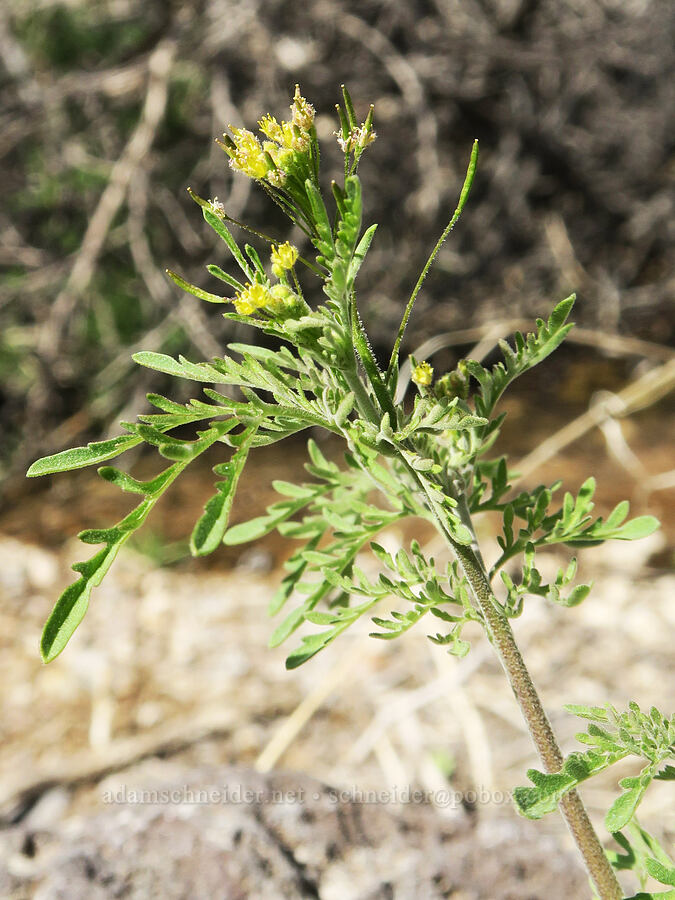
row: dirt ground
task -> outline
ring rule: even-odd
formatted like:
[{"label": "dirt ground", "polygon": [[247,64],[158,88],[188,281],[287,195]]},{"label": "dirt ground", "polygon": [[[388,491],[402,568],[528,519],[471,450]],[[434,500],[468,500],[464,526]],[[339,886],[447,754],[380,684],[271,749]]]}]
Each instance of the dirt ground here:
[{"label": "dirt ground", "polygon": [[[285,648],[266,649],[272,625],[265,612],[289,548],[277,538],[215,556],[208,566],[185,557],[179,537],[189,531],[188,507],[193,514],[210,493],[205,471],[197,474],[159,513],[154,535],[121,556],[94,596],[85,621],[61,658],[44,668],[36,648],[42,623],[82,549],[74,539],[62,545],[60,536],[119,514],[119,498],[89,472],[57,480],[44,491],[29,496],[0,521],[1,685],[0,807],[5,825],[5,866],[22,872],[15,828],[59,828],[102,813],[104,789],[165,778],[224,771],[233,765],[262,773],[281,770],[301,785],[309,777],[353,795],[361,791],[390,791],[376,812],[409,821],[420,813],[406,800],[405,789],[423,789],[438,823],[482,822],[514,822],[508,794],[536,761],[512,697],[487,643],[475,632],[469,657],[458,662],[425,639],[423,626],[392,643],[369,640],[367,621],[298,671],[284,671]],[[647,492],[621,463],[616,433],[609,442],[597,430],[561,460],[554,458],[529,478],[549,481],[561,476],[573,488],[592,470],[599,482],[598,511],[604,512],[624,496],[632,500],[634,513],[650,510],[665,519],[665,530],[635,544],[611,544],[581,553],[580,574],[595,583],[592,594],[579,609],[562,610],[531,599],[514,629],[564,748],[572,751],[578,723],[561,708],[569,702],[655,705],[667,711],[672,703],[675,575],[673,569],[673,488]],[[663,405],[621,423],[622,434],[641,467],[653,476],[672,466],[673,421]],[[259,488],[272,477],[292,477],[301,471],[302,455],[298,445],[292,454],[261,453],[246,479],[234,519],[251,515],[271,499]],[[672,799],[665,784],[648,791],[642,822],[667,841],[675,834]],[[598,825],[616,793],[616,780],[636,770],[629,762],[589,785],[582,793]],[[561,821],[549,816],[540,840],[531,824],[514,842],[532,841],[530,860],[541,851],[541,867],[547,868],[545,841],[561,841],[553,858],[572,849]],[[417,535],[429,552],[444,552],[432,532],[412,530],[385,534],[387,545],[396,546]],[[526,444],[526,406],[513,401],[510,442]],[[513,872],[497,891],[465,896],[506,898],[519,882]],[[559,566],[563,556],[554,551],[540,556],[544,572]],[[530,896],[559,896],[542,887]],[[158,767],[144,770],[143,759]]]}]

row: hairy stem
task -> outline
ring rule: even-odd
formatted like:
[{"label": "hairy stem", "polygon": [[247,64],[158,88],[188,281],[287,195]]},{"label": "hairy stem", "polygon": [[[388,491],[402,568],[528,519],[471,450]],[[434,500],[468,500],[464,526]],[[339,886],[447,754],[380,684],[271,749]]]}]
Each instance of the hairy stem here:
[{"label": "hairy stem", "polygon": [[[500,659],[544,767],[548,773],[555,773],[562,768],[563,756],[516,642],[508,620],[501,610],[488,582],[484,569],[472,549],[458,544],[448,536],[468,581],[477,604],[483,615],[487,633]],[[559,807],[581,854],[601,900],[621,900],[623,893],[578,793],[570,790],[563,798]]]},{"label": "hairy stem", "polygon": [[[473,536],[472,546],[457,543],[447,524],[431,501],[428,506],[436,523],[454,552],[467,579],[476,605],[482,614],[485,629],[504,669],[542,763],[547,773],[560,772],[564,758],[517,644],[508,620],[490,586],[480,552],[465,497],[459,490],[457,510],[461,519]],[[578,793],[570,790],[560,802],[560,809],[601,900],[622,900],[623,892]],[[423,482],[415,471],[408,467],[408,472],[418,489],[426,493]]]},{"label": "hairy stem", "polygon": [[341,370],[344,377],[350,389],[354,394],[357,407],[363,417],[374,424],[379,423],[379,417],[374,405],[365,388],[356,368],[356,363],[354,359],[354,367]]}]

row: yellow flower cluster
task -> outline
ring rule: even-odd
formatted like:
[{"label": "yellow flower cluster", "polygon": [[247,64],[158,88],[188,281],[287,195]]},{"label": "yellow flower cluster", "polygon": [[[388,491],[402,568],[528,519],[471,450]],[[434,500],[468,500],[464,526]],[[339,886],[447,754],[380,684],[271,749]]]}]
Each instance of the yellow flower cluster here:
[{"label": "yellow flower cluster", "polygon": [[226,135],[226,143],[222,145],[230,157],[230,164],[233,169],[255,179],[265,179],[275,186],[281,187],[285,180],[285,169],[295,154],[304,153],[310,148],[310,134],[314,118],[314,109],[300,93],[299,86],[296,85],[294,99],[291,105],[292,117],[290,122],[283,121],[279,123],[276,118],[268,114],[261,119],[258,124],[261,132],[268,140],[261,142],[257,136],[246,129],[230,126],[233,138]]},{"label": "yellow flower cluster", "polygon": [[426,360],[414,366],[411,377],[413,382],[419,387],[428,387],[431,385],[433,377],[433,368]]},{"label": "yellow flower cluster", "polygon": [[259,283],[247,283],[243,291],[238,291],[233,302],[237,313],[241,315],[250,315],[259,310],[275,315],[290,313],[297,304],[298,299],[293,291],[285,285],[279,284],[269,288]]},{"label": "yellow flower cluster", "polygon": [[273,274],[278,278],[281,278],[287,270],[291,270],[294,266],[298,258],[298,249],[288,242],[286,242],[278,246],[272,245],[271,261]]}]

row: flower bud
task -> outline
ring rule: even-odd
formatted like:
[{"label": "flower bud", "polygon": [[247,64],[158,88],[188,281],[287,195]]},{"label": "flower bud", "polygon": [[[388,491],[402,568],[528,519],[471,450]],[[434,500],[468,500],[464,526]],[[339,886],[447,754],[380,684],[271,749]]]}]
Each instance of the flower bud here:
[{"label": "flower bud", "polygon": [[288,242],[286,242],[278,246],[272,245],[271,261],[273,274],[279,278],[283,276],[286,270],[291,270],[298,258],[298,249]]},{"label": "flower bud", "polygon": [[457,397],[463,400],[467,400],[469,393],[469,378],[465,360],[460,360],[455,370],[445,374],[434,383],[434,393],[438,399],[445,398],[453,399]]},{"label": "flower bud", "polygon": [[422,361],[414,366],[411,376],[412,381],[419,387],[426,388],[431,385],[433,378],[433,367],[426,361]]}]

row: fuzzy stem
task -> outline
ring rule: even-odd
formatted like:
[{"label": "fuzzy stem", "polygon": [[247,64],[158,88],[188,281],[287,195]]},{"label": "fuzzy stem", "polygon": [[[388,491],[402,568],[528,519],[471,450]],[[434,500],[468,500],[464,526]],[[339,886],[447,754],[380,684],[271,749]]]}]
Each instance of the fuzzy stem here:
[{"label": "fuzzy stem", "polygon": [[363,417],[374,424],[379,423],[379,417],[375,407],[365,388],[357,370],[355,360],[354,366],[349,368],[342,369],[341,371],[351,391],[354,393],[356,404]]},{"label": "fuzzy stem", "polygon": [[[557,773],[562,767],[564,758],[517,644],[508,620],[490,586],[480,552],[465,497],[459,492],[457,511],[463,523],[473,535],[472,546],[457,543],[447,524],[432,503],[427,504],[437,525],[455,554],[469,584],[476,605],[482,614],[484,627],[504,669],[542,763],[547,773]],[[570,790],[562,799],[559,805],[569,830],[580,852],[601,900],[623,900],[623,892],[578,793]],[[408,467],[409,474],[423,493],[427,493],[418,473]]]},{"label": "fuzzy stem", "polygon": [[[547,773],[559,772],[563,763],[563,756],[519,649],[508,621],[491,590],[483,568],[472,549],[457,543],[445,532],[465,574],[484,619],[486,630],[503,666],[540,758]],[[560,802],[561,812],[583,858],[601,900],[621,900],[623,893],[578,793],[570,790]]]}]

